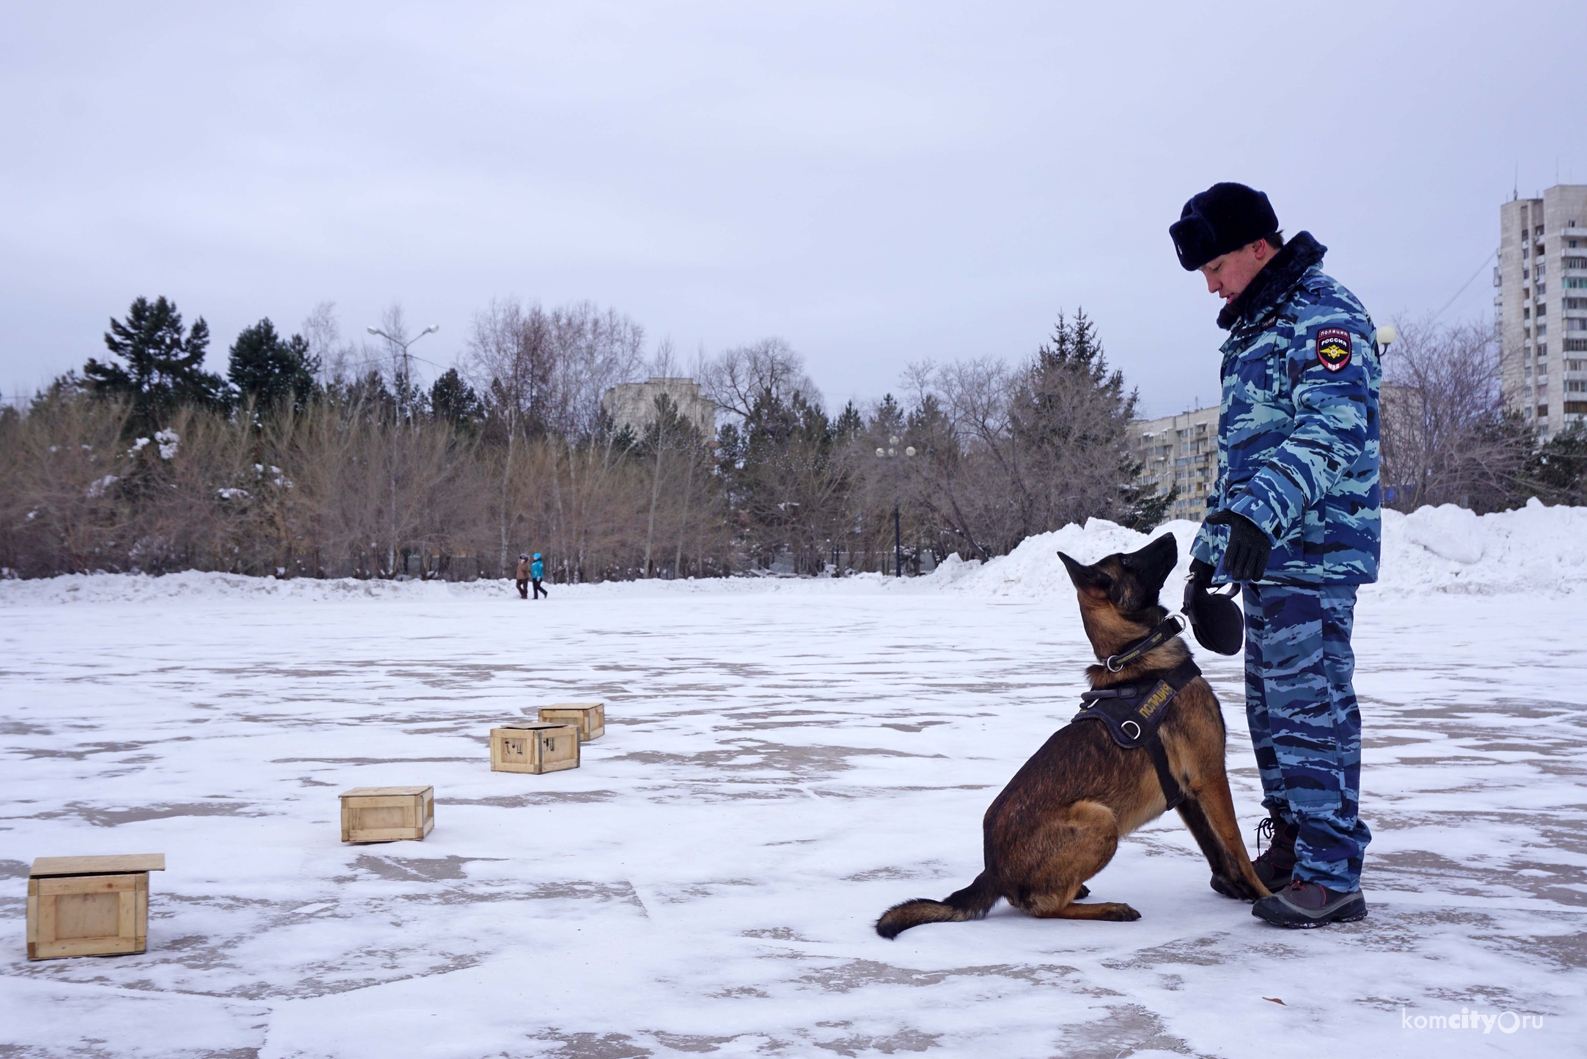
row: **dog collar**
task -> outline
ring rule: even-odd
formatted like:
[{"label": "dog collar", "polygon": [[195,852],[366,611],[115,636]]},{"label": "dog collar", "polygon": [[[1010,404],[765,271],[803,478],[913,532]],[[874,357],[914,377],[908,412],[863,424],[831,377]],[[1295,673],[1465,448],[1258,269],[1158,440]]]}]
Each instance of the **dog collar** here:
[{"label": "dog collar", "polygon": [[1139,658],[1167,642],[1184,631],[1184,623],[1177,617],[1171,615],[1160,623],[1145,637],[1116,654],[1110,656],[1103,662],[1108,672],[1117,673],[1127,664]]}]

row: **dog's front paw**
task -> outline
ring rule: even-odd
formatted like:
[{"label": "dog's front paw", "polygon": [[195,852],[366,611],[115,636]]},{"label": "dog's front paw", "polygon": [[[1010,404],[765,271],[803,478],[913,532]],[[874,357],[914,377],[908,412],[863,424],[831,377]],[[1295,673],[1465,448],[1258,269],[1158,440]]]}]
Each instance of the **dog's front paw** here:
[{"label": "dog's front paw", "polygon": [[1111,903],[1105,907],[1105,911],[1099,918],[1106,921],[1127,922],[1139,920],[1142,916],[1137,910],[1125,903]]}]

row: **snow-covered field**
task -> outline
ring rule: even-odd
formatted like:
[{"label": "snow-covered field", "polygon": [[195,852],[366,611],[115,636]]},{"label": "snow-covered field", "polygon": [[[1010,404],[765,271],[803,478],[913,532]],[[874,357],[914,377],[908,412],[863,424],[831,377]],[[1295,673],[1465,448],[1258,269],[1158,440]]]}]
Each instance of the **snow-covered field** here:
[{"label": "snow-covered field", "polygon": [[[1347,1056],[1581,1053],[1587,1006],[1587,511],[1537,508],[1479,519],[1451,508],[1389,519],[1384,583],[1362,592],[1356,638],[1366,737],[1362,812],[1375,831],[1364,883],[1373,912],[1364,922],[1309,932],[1276,931],[1207,888],[1207,869],[1175,816],[1130,837],[1091,889],[1142,911],[1139,923],[1043,922],[998,907],[984,923],[926,926],[886,943],[869,926],[894,901],[955,890],[980,869],[979,815],[1017,766],[1075,710],[1088,653],[1055,547],[1089,560],[1144,539],[1104,523],[1052,533],[985,567],[958,563],[919,581],[748,581],[555,588],[549,602],[523,603],[504,586],[249,581],[203,574],[0,584],[0,1056],[821,1056]],[[166,852],[170,870],[153,877],[147,954],[28,963],[23,954],[24,875],[37,855]],[[607,699],[607,735],[585,746],[583,768],[541,777],[489,772],[486,730],[549,701]],[[342,846],[335,794],[354,785],[434,784],[437,828],[424,843]],[[1198,654],[1229,716],[1235,799],[1248,828],[1260,818],[1237,661]],[[1414,1020],[1465,1013],[1473,1029],[1417,1028]]]}]

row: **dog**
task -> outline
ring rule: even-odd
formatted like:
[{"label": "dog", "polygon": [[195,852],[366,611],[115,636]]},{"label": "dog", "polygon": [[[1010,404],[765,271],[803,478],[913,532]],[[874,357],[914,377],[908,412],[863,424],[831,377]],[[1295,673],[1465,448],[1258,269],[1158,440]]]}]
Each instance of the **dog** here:
[{"label": "dog", "polygon": [[[989,807],[983,819],[984,869],[971,884],[942,900],[916,899],[890,907],[874,925],[878,934],[891,940],[908,928],[931,922],[958,922],[982,918],[1000,898],[1038,918],[1133,921],[1141,915],[1125,902],[1076,903],[1090,893],[1083,884],[1110,863],[1120,838],[1167,811],[1165,786],[1146,749],[1122,749],[1101,721],[1079,720],[1059,730],[1028,760]],[[1158,636],[1169,613],[1157,601],[1164,582],[1178,562],[1177,542],[1166,533],[1136,552],[1112,554],[1089,567],[1059,552],[1077,592],[1084,628],[1099,662],[1086,670],[1093,689],[1146,686],[1172,672],[1197,674],[1172,697],[1157,731],[1172,777],[1184,795],[1177,809],[1213,870],[1215,890],[1253,901],[1269,894],[1255,873],[1240,833],[1225,769],[1226,732],[1218,699],[1190,663],[1190,651],[1171,624]],[[1120,662],[1137,644],[1150,648],[1130,661]]]}]

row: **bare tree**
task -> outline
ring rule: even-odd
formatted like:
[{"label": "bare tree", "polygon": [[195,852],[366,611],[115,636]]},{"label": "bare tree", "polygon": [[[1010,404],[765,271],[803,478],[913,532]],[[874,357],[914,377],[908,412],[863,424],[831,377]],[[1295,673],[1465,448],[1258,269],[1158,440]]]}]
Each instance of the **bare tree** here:
[{"label": "bare tree", "polygon": [[1382,471],[1385,504],[1406,511],[1428,504],[1455,503],[1482,511],[1498,509],[1513,503],[1532,455],[1533,439],[1517,418],[1506,415],[1500,390],[1500,353],[1492,326],[1484,323],[1440,325],[1430,322],[1398,322],[1399,337],[1386,353],[1380,412]]},{"label": "bare tree", "polygon": [[358,357],[357,347],[342,340],[339,321],[335,309],[335,301],[320,301],[301,324],[300,332],[308,343],[310,357],[320,366],[317,381],[324,385],[347,380],[356,369],[355,362]]},{"label": "bare tree", "polygon": [[811,404],[820,405],[822,397],[805,370],[803,358],[782,339],[773,337],[748,345],[728,349],[713,359],[703,362],[700,381],[705,394],[727,413],[740,419],[749,417],[756,401],[769,393],[775,402],[787,403],[797,391]]}]

